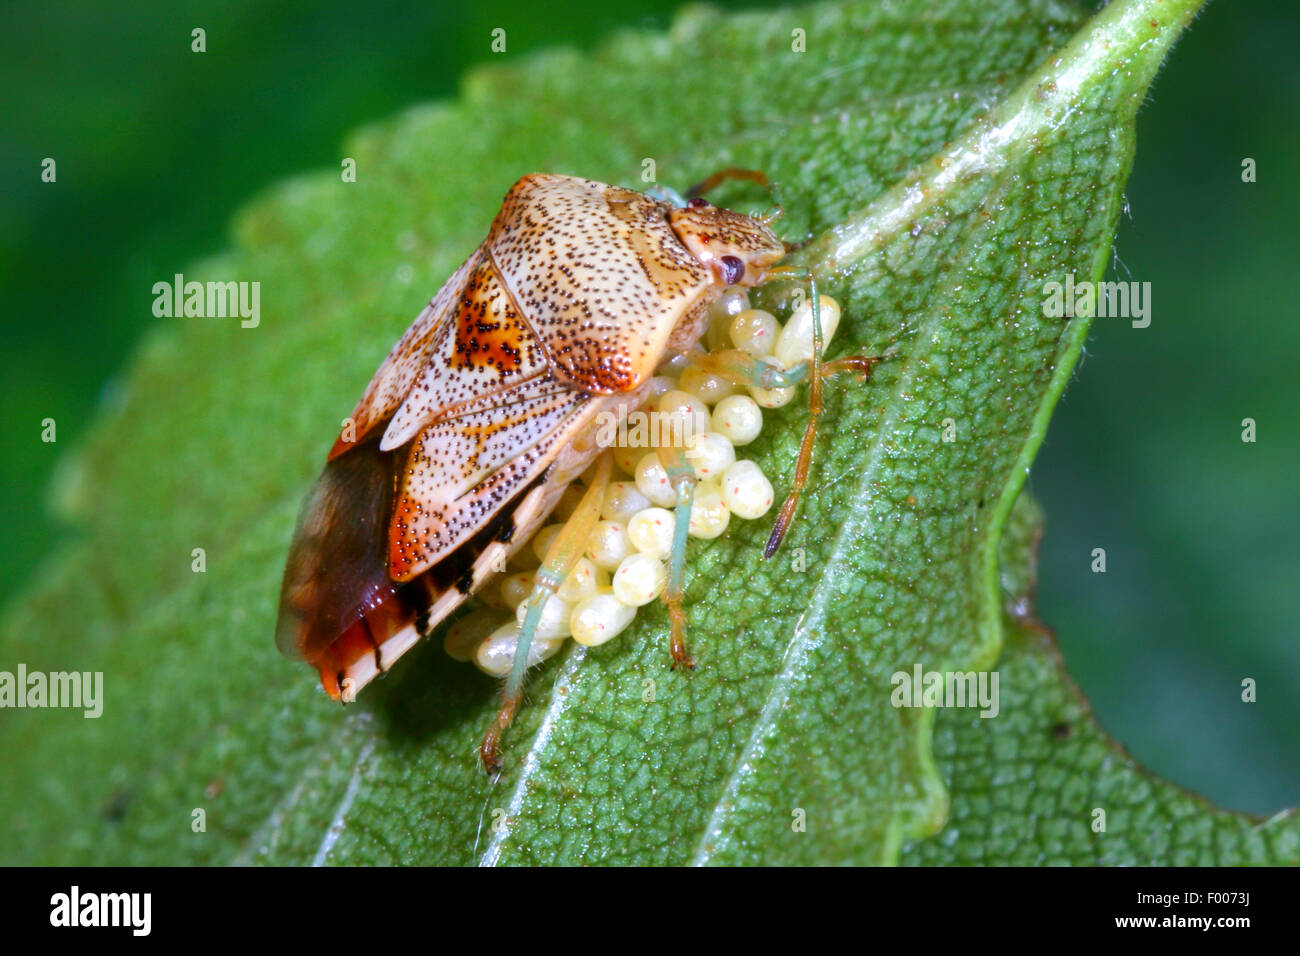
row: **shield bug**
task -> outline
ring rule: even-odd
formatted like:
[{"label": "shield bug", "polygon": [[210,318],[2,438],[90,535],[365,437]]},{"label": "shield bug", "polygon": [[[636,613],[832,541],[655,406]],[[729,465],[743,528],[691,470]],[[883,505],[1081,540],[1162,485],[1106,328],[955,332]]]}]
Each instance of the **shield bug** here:
[{"label": "shield bug", "polygon": [[[281,651],[313,664],[329,697],[346,703],[497,573],[541,527],[571,483],[591,466],[591,481],[564,527],[549,542],[533,585],[497,718],[484,737],[480,756],[490,771],[499,766],[499,738],[517,710],[544,607],[575,567],[599,516],[612,462],[598,440],[599,424],[645,405],[656,369],[674,355],[689,355],[702,371],[764,390],[811,383],[811,416],[801,445],[794,487],[782,508],[764,554],[773,554],[790,522],[807,474],[821,401],[821,377],[842,369],[868,373],[876,359],[857,357],[822,363],[822,323],[815,281],[808,272],[777,266],[787,249],[765,221],[712,205],[698,195],[730,175],[766,181],[751,171],[725,170],[682,199],[667,189],[645,194],[581,178],[533,174],[512,186],[485,239],[438,292],[385,359],[362,396],[300,512],[282,583],[276,640]],[[730,287],[748,287],[779,278],[805,278],[812,289],[812,355],[791,365],[761,361],[741,348],[704,354],[698,345],[712,304]],[[697,476],[682,447],[658,449],[676,515],[665,588],[674,666],[693,666],[684,643],[683,563]]]}]

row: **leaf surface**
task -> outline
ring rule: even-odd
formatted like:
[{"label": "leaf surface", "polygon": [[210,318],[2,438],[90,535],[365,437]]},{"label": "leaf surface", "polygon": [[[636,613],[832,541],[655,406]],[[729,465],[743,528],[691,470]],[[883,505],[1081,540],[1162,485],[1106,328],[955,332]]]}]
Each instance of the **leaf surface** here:
[{"label": "leaf surface", "polygon": [[[773,14],[684,13],[670,35],[621,34],[590,56],[561,52],[472,73],[458,101],[418,109],[360,132],[342,150],[357,161],[357,183],[327,172],[286,182],[239,215],[230,253],[186,271],[186,278],[260,281],[261,325],[249,330],[230,320],[172,320],[156,330],[126,376],[124,392],[62,476],[58,506],[86,529],[5,617],[0,656],[35,669],[104,671],[106,707],[98,721],[59,711],[6,713],[0,732],[7,768],[34,787],[0,794],[6,860],[33,862],[612,863],[895,862],[903,845],[939,831],[949,813],[949,789],[932,755],[931,712],[890,706],[891,675],[901,670],[990,668],[999,657],[1003,630],[997,555],[1001,529],[1085,337],[1088,321],[1043,315],[1045,281],[1101,277],[1133,153],[1133,116],[1156,69],[1196,2],[1114,2],[1093,19],[1071,3],[958,1],[832,4]],[[681,188],[726,165],[762,168],[783,185],[786,239],[817,238],[796,254],[846,306],[836,352],[892,350],[869,384],[833,381],[809,493],[782,553],[762,562],[766,522],[735,523],[722,540],[693,544],[688,567],[688,630],[701,668],[689,676],[667,670],[665,614],[656,608],[611,645],[567,651],[533,676],[528,704],[507,737],[508,772],[495,784],[477,766],[476,745],[495,707],[495,684],[426,643],[345,713],[324,700],[307,670],[274,654],[272,635],[279,575],[297,507],[342,418],[393,341],[483,234],[511,182],[540,169],[639,187],[649,159],[659,180]],[[788,483],[805,411],[797,401],[772,416],[751,451],[780,489]],[[733,189],[719,198],[759,206],[763,197]],[[206,811],[206,831],[193,832],[194,810]],[[206,571],[193,571],[194,549],[204,548]]]}]

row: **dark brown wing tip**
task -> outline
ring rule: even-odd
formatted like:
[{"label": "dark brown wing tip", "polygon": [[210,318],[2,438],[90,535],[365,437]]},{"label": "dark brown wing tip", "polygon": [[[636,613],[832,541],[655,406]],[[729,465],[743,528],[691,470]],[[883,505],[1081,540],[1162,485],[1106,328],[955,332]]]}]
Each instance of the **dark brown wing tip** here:
[{"label": "dark brown wing tip", "polygon": [[342,433],[331,447],[326,459],[327,463],[331,462],[341,455],[357,446],[357,439],[347,439]]}]

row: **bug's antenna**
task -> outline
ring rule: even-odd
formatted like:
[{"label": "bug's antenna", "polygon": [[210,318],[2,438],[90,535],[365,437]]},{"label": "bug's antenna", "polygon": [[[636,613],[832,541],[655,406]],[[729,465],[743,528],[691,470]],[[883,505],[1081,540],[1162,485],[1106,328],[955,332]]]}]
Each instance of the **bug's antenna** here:
[{"label": "bug's antenna", "polygon": [[731,179],[748,180],[770,189],[771,185],[765,173],[760,170],[747,169],[738,167],[728,167],[714,173],[710,176],[688,189],[685,194],[687,199],[699,197],[715,188],[723,182]]},{"label": "bug's antenna", "polygon": [[784,216],[784,205],[781,199],[777,185],[770,181],[764,171],[737,167],[728,167],[716,172],[707,178],[688,189],[685,194],[687,199],[699,197],[715,188],[723,182],[731,179],[751,181],[767,189],[772,199],[775,209],[766,215],[753,217],[765,225],[769,225]]}]

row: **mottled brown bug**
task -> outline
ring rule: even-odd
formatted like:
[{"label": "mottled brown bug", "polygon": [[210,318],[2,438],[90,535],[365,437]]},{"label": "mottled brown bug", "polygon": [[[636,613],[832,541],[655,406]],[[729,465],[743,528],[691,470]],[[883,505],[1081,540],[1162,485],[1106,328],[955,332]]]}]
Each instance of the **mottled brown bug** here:
[{"label": "mottled brown bug", "polygon": [[[509,192],[485,240],[439,291],[377,370],[302,509],[284,575],[277,631],[278,648],[315,666],[329,697],[347,702],[485,583],[541,526],[568,485],[596,461],[595,478],[573,517],[545,555],[497,720],[484,738],[481,758],[491,771],[499,764],[499,738],[520,702],[529,646],[542,606],[578,558],[610,472],[593,427],[603,412],[622,417],[645,401],[647,384],[666,357],[697,352],[709,307],[729,286],[753,286],[780,276],[808,278],[815,312],[819,296],[809,274],[776,266],[787,249],[764,221],[661,190],[661,198],[585,179],[541,174],[523,177]],[[794,482],[765,553],[774,552],[791,520],[808,470],[824,374],[843,369],[869,373],[874,358],[821,363],[820,317],[814,314],[814,359],[784,372],[735,350],[707,355],[708,369],[730,380],[770,388],[810,381],[812,410]],[[685,647],[681,602],[684,553],[695,475],[679,451],[660,451],[675,492],[679,518],[665,599],[671,615],[673,665],[693,666]],[[727,170],[693,190],[702,193],[725,176],[762,177],[746,171]]]}]

